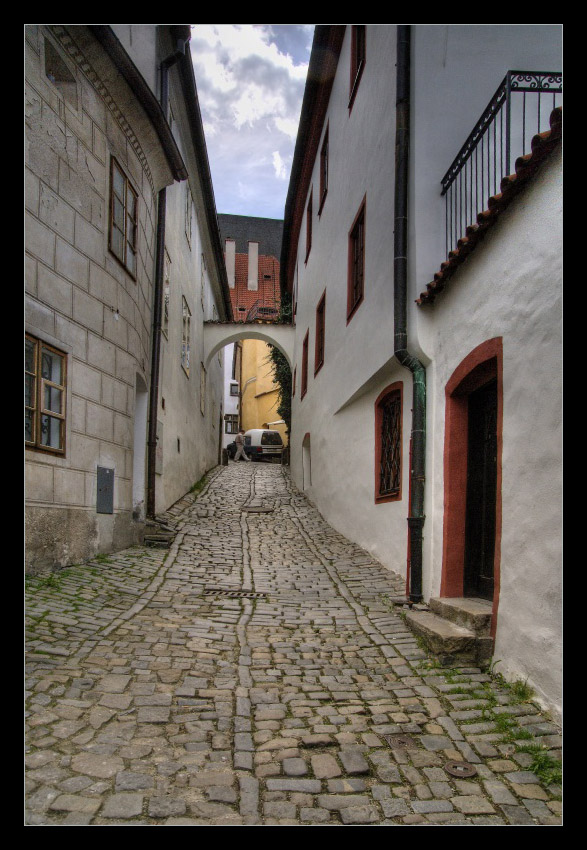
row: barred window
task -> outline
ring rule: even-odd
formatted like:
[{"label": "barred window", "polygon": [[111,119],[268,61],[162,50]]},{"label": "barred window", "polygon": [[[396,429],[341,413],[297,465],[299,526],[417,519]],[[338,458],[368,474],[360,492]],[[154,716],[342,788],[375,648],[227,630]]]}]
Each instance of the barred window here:
[{"label": "barred window", "polygon": [[167,250],[165,250],[164,277],[164,291],[163,304],[162,327],[162,331],[167,339],[169,330],[169,318],[170,296],[171,261]]},{"label": "barred window", "polygon": [[311,248],[312,244],[312,222],[313,194],[313,189],[310,193],[310,195],[307,207],[306,220],[306,252],[305,261],[307,262]]},{"label": "barred window", "polygon": [[182,367],[187,375],[189,376],[190,370],[190,344],[191,322],[191,314],[186,300],[184,296],[182,296],[182,337],[181,360]]},{"label": "barred window", "polygon": [[351,57],[350,80],[350,90],[349,109],[351,108],[356,94],[366,61],[366,25],[352,25],[351,34]]},{"label": "barred window", "polygon": [[365,199],[362,204],[349,234],[349,260],[347,306],[347,322],[351,318],[363,299],[364,293],[365,238]]},{"label": "barred window", "polygon": [[303,342],[302,363],[300,401],[304,397],[307,391],[308,367],[308,358],[309,336],[309,331],[307,331]]},{"label": "barred window", "polygon": [[324,363],[325,349],[325,299],[326,293],[324,292],[317,307],[316,314],[315,370],[314,374],[316,375]]},{"label": "barred window", "polygon": [[375,407],[376,431],[375,435],[376,445],[376,469],[375,498],[376,502],[395,500],[401,499],[402,459],[402,383],[396,383],[387,388],[377,399]]},{"label": "barred window", "polygon": [[136,280],[137,266],[137,202],[138,196],[117,161],[112,156],[111,163],[110,222],[109,237],[109,249],[132,276]]},{"label": "barred window", "polygon": [[329,128],[327,127],[320,155],[320,201],[318,213],[320,215],[328,189],[329,163]]},{"label": "barred window", "polygon": [[57,454],[65,454],[66,355],[32,336],[26,334],[25,345],[25,442],[28,447]]}]

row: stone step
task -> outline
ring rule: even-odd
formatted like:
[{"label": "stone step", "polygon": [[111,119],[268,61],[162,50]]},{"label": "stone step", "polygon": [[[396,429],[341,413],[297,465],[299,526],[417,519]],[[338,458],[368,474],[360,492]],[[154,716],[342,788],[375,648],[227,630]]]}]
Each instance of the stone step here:
[{"label": "stone step", "polygon": [[430,610],[437,615],[473,632],[479,637],[488,637],[490,633],[492,606],[490,601],[478,598],[460,597],[450,598],[431,598],[429,604]]},{"label": "stone step", "polygon": [[471,630],[459,625],[430,611],[413,610],[406,613],[406,622],[415,633],[421,636],[430,652],[435,655],[443,666],[466,663],[477,666],[486,663],[491,657],[493,649],[493,641],[490,637],[478,636]]}]

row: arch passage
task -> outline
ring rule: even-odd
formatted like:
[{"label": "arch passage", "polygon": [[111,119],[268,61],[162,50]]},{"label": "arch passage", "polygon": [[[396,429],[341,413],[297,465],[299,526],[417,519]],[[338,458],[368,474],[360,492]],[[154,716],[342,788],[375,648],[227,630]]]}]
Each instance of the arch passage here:
[{"label": "arch passage", "polygon": [[249,323],[241,322],[229,322],[225,323],[212,321],[204,323],[204,361],[206,368],[216,353],[225,346],[236,341],[247,339],[258,339],[276,346],[285,356],[291,369],[293,364],[294,342],[295,333],[292,325],[270,323],[264,324],[256,322]]}]

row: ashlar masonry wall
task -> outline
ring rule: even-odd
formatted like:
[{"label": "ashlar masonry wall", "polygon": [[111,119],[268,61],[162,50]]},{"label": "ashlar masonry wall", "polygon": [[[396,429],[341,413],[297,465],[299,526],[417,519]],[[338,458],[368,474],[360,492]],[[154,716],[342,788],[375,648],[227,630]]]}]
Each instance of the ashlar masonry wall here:
[{"label": "ashlar masonry wall", "polygon": [[[157,189],[173,179],[158,150],[145,155],[145,140],[132,132],[145,120],[114,73],[106,85],[93,63],[108,65],[83,25],[71,29],[31,25],[26,27],[26,331],[39,341],[50,344],[65,355],[67,368],[65,454],[57,455],[34,448],[26,448],[26,505],[27,570],[34,571],[50,565],[63,565],[134,542],[143,527],[133,520],[132,483],[135,395],[137,385],[149,386],[150,335]],[[113,156],[138,197],[137,269],[135,280],[108,249],[110,169]],[[58,53],[75,82],[70,100],[46,75],[45,53],[52,49]],[[114,470],[113,514],[97,513],[97,467]]]}]

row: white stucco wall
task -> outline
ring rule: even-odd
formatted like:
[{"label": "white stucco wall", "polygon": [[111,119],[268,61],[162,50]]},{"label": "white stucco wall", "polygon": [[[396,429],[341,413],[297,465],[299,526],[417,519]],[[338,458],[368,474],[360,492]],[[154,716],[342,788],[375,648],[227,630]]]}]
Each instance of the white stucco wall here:
[{"label": "white stucco wall", "polygon": [[498,671],[528,680],[551,707],[560,712],[561,686],[561,592],[562,464],[561,279],[562,210],[560,153],[547,162],[451,280],[432,306],[420,308],[428,313],[434,349],[435,372],[428,375],[432,425],[428,452],[427,531],[433,535],[433,552],[426,571],[430,578],[428,594],[438,596],[442,564],[443,504],[444,388],[455,369],[476,346],[494,337],[503,336],[503,420],[501,582],[494,659],[500,659]]}]

